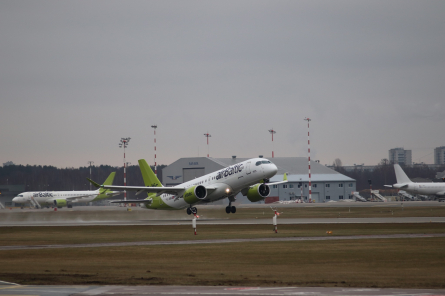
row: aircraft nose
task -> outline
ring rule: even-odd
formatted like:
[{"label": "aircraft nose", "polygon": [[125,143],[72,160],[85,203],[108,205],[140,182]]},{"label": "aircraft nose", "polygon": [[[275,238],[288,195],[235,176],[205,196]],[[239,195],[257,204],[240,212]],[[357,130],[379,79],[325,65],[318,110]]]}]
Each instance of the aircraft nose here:
[{"label": "aircraft nose", "polygon": [[278,169],[276,165],[274,164],[272,164],[271,169],[274,175],[278,172]]}]

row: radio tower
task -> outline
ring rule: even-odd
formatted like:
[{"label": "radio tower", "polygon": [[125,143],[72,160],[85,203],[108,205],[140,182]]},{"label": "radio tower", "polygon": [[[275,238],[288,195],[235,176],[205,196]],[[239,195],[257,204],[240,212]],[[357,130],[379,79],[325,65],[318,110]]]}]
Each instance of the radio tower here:
[{"label": "radio tower", "polygon": [[[121,138],[119,145],[119,148],[124,148],[124,186],[126,186],[126,165],[125,150],[127,147],[131,138],[127,137],[129,138]],[[126,190],[124,190],[124,199],[126,202]]]},{"label": "radio tower", "polygon": [[208,152],[207,157],[209,157],[209,139],[208,138],[212,136],[207,132],[207,133],[203,135],[207,138],[207,144]]},{"label": "radio tower", "polygon": [[312,202],[311,195],[311,174],[310,157],[310,145],[309,122],[312,120],[309,118],[305,118],[304,120],[308,122],[308,167],[309,185],[309,197],[308,201],[311,202]]},{"label": "radio tower", "polygon": [[276,132],[276,131],[272,129],[268,131],[271,133],[272,137],[272,158],[274,158],[273,143],[273,136]]},{"label": "radio tower", "polygon": [[156,154],[156,131],[157,125],[153,125],[151,126],[154,130],[154,170],[155,170],[154,172],[157,177],[157,171]]}]

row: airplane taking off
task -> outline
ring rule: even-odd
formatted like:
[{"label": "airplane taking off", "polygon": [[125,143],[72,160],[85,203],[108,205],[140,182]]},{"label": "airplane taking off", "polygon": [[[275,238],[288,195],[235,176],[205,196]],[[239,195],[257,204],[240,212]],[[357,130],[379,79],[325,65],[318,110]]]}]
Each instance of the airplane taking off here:
[{"label": "airplane taking off", "polygon": [[[54,191],[50,192],[46,191],[42,192],[25,192],[21,193],[12,199],[12,202],[17,203],[24,204],[29,203],[33,205],[34,207],[39,208],[43,205],[53,205],[59,208],[66,206],[69,208],[72,208],[72,204],[81,202],[84,203],[96,201],[114,196],[120,194],[120,192],[102,188],[92,191]],[[115,176],[115,172],[112,172],[108,177],[103,184],[106,185],[111,185],[113,182]]]},{"label": "airplane taking off", "polygon": [[445,199],[445,183],[438,183],[430,182],[416,183],[411,181],[400,166],[399,164],[394,164],[394,168],[396,176],[397,183],[392,185],[384,185],[385,187],[389,187],[393,188],[402,189],[413,194],[432,195],[436,195],[439,199],[439,201]]},{"label": "airplane taking off", "polygon": [[[229,198],[229,206],[226,207],[226,213],[236,213],[236,207],[231,205],[235,200],[235,196],[240,192],[252,202],[264,200],[269,194],[270,190],[268,180],[276,174],[278,170],[275,164],[264,158],[254,158],[230,166],[215,172],[200,177],[173,187],[163,187],[161,183],[148,165],[144,159],[138,160],[145,186],[118,186],[100,185],[95,182],[90,180],[95,186],[107,189],[137,191],[136,195],[146,191],[148,198],[137,200],[127,200],[113,201],[110,203],[143,203],[145,208],[149,209],[170,210],[178,210],[187,208],[187,214],[197,214],[197,209],[193,205],[212,202],[226,198]],[[279,184],[287,182],[287,178],[285,173],[284,181],[270,184]]]}]

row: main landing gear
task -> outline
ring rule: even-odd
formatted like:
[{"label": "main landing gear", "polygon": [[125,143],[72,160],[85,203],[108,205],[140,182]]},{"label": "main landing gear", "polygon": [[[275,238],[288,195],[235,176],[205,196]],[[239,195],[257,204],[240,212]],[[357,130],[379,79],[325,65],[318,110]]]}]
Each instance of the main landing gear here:
[{"label": "main landing gear", "polygon": [[231,206],[231,200],[229,203],[229,206],[225,207],[227,208],[225,209],[227,214],[234,213],[236,213],[236,208],[235,206]]},{"label": "main landing gear", "polygon": [[197,214],[197,208],[195,207],[191,207],[191,205],[188,209],[187,207],[187,214],[190,215],[193,213],[193,214]]}]

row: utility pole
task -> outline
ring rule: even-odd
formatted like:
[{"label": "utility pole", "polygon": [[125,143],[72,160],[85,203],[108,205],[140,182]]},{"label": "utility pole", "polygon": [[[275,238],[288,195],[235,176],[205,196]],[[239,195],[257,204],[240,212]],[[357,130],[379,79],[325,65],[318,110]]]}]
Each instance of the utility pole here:
[{"label": "utility pole", "polygon": [[155,170],[154,172],[157,177],[157,171],[156,154],[156,133],[157,125],[153,125],[151,126],[154,130],[154,170]]},{"label": "utility pole", "polygon": [[[129,137],[127,138],[121,138],[119,145],[119,148],[124,148],[124,186],[126,186],[126,159],[125,150],[127,147],[131,138]],[[124,190],[124,199],[126,202],[126,190]]]},{"label": "utility pole", "polygon": [[273,144],[273,136],[276,132],[276,131],[272,129],[268,131],[271,133],[272,137],[272,158],[274,158],[274,152],[273,149],[274,151],[273,147],[274,149]]},{"label": "utility pole", "polygon": [[207,157],[209,157],[209,137],[211,137],[211,136],[208,132],[205,134],[204,135],[207,139],[207,149],[208,147],[207,151],[208,149]]},{"label": "utility pole", "polygon": [[[90,172],[90,180],[92,175],[91,172],[91,167],[93,163],[94,165],[94,161],[88,161],[87,163],[89,164]],[[91,187],[92,185],[90,181],[89,184],[90,182],[89,186],[89,190],[91,191]]]},{"label": "utility pole", "polygon": [[310,157],[310,139],[309,126],[309,122],[312,120],[309,118],[305,118],[304,120],[308,122],[308,167],[309,185],[309,202],[312,202],[311,191],[311,174]]}]

